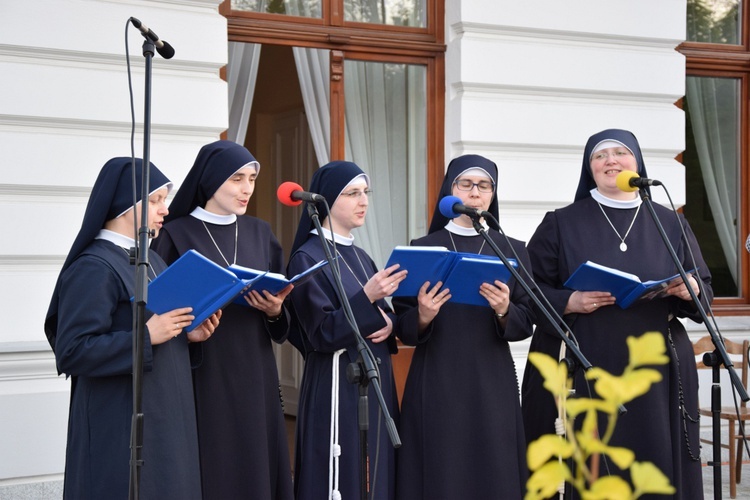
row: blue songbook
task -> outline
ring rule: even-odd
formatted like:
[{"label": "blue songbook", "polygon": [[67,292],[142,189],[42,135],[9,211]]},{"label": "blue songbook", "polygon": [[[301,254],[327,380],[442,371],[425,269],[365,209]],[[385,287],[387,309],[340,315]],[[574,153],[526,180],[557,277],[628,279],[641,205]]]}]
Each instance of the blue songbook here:
[{"label": "blue songbook", "polygon": [[[666,296],[665,290],[674,283],[680,282],[683,278],[678,274],[661,279],[642,282],[638,276],[588,261],[579,266],[563,285],[568,288],[579,291],[595,291],[610,292],[616,299],[616,304],[625,310],[638,300],[648,300]],[[694,269],[685,273],[689,275],[697,271]]]},{"label": "blue songbook", "polygon": [[[418,246],[396,246],[392,252],[386,267],[399,263],[401,269],[409,270],[407,277],[399,286],[393,296],[417,296],[423,284],[428,281],[432,286],[439,281],[443,281],[443,288],[450,288],[451,302],[489,307],[487,300],[479,294],[479,289],[482,283],[493,283],[497,279],[506,284],[511,277],[511,272],[498,257],[451,251],[444,247]],[[508,259],[512,267],[517,267],[516,259]]]},{"label": "blue songbook", "polygon": [[157,314],[162,314],[175,309],[185,307],[192,307],[195,319],[185,330],[190,331],[199,325],[215,312],[224,307],[251,285],[252,281],[239,278],[234,273],[223,268],[193,249],[184,254],[151,282],[148,287],[147,309]]},{"label": "blue songbook", "polygon": [[249,306],[244,296],[252,290],[267,290],[274,295],[291,283],[299,285],[319,271],[326,265],[328,261],[322,261],[289,280],[280,274],[234,266],[223,268],[193,249],[184,254],[151,282],[148,288],[147,309],[157,314],[162,314],[175,309],[185,307],[192,307],[195,319],[186,329],[190,331],[199,325],[215,312],[233,302],[240,305]]},{"label": "blue songbook", "polygon": [[265,291],[275,295],[290,284],[298,286],[305,282],[323,269],[328,264],[327,260],[322,260],[317,263],[306,270],[288,279],[283,274],[249,268],[236,265],[230,265],[227,269],[232,272],[238,277],[246,280],[250,280],[249,286],[243,290],[242,294],[236,298],[234,302],[239,304],[248,305],[244,298],[250,291],[255,290],[260,292]]}]

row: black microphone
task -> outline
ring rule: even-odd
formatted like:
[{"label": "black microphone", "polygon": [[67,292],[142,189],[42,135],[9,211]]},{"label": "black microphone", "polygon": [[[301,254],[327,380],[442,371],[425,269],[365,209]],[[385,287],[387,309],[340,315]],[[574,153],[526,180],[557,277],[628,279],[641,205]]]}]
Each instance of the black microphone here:
[{"label": "black microphone", "polygon": [[171,59],[175,54],[175,50],[169,43],[163,40],[159,39],[158,35],[146,26],[139,20],[131,16],[130,20],[133,25],[138,29],[144,37],[153,42],[158,53],[165,59]]},{"label": "black microphone", "polygon": [[645,187],[663,185],[660,181],[639,176],[636,172],[626,170],[621,172],[617,175],[616,184],[619,189],[626,192],[632,192]]},{"label": "black microphone", "polygon": [[439,202],[439,210],[441,214],[447,218],[452,219],[458,217],[462,214],[468,215],[469,217],[476,218],[484,217],[485,212],[480,210],[468,207],[464,205],[460,198],[453,196],[446,196]]},{"label": "black microphone", "polygon": [[324,202],[325,198],[321,195],[314,193],[304,191],[302,187],[298,184],[290,181],[281,184],[277,190],[277,199],[283,204],[289,206],[296,206],[300,204],[304,201],[315,203],[316,202]]}]

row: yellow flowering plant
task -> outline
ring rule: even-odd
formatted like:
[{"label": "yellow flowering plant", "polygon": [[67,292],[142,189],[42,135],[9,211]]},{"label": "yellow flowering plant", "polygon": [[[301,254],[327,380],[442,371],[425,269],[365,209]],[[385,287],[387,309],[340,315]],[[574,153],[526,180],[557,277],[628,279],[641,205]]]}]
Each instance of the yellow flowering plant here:
[{"label": "yellow flowering plant", "polygon": [[[527,482],[526,500],[544,499],[556,494],[563,481],[571,484],[583,500],[632,500],[646,494],[659,494],[672,495],[676,491],[667,478],[652,462],[638,462],[633,452],[626,448],[609,445],[619,415],[619,407],[648,392],[653,384],[662,380],[661,374],[650,366],[669,363],[663,336],[660,332],[649,332],[639,337],[628,337],[629,362],[621,376],[615,376],[600,368],[591,368],[585,374],[586,380],[594,380],[594,390],[600,399],[568,396],[571,385],[565,365],[542,353],[529,353],[529,360],[540,372],[544,380],[544,386],[555,398],[563,409],[565,435],[544,435],[528,445],[527,460],[531,475]],[[620,469],[629,471],[632,485],[620,476],[598,476],[598,458],[604,454]],[[607,428],[601,433],[596,420],[599,412],[607,415]],[[583,418],[580,429],[576,430],[573,425],[577,417]],[[568,465],[568,459],[573,461],[574,471]]]}]

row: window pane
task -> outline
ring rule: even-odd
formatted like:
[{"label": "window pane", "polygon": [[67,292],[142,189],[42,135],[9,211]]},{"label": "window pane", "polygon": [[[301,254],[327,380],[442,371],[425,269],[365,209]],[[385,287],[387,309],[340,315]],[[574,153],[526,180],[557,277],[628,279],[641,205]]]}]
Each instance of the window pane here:
[{"label": "window pane", "polygon": [[426,0],[344,0],[345,21],[424,28],[426,24]]},{"label": "window pane", "polygon": [[296,16],[322,18],[321,0],[231,0],[231,7],[233,10],[250,12],[280,14],[284,14]]},{"label": "window pane", "polygon": [[356,61],[346,60],[344,70],[345,87],[346,157],[357,164],[369,175],[374,192],[370,200],[366,224],[356,234],[356,238],[371,255],[379,267],[383,266],[395,245],[406,245],[412,239],[427,233],[426,203],[427,154],[426,133],[426,66]]},{"label": "window pane", "polygon": [[736,45],[740,43],[740,33],[741,5],[739,0],[687,0],[687,41],[726,44]]},{"label": "window pane", "polygon": [[686,168],[687,190],[687,200],[684,212],[700,244],[702,253],[713,276],[713,287],[716,296],[738,297],[741,281],[738,228],[740,136],[739,114],[740,106],[740,83],[738,79],[687,76],[685,105],[686,119],[686,149],[682,158]]}]

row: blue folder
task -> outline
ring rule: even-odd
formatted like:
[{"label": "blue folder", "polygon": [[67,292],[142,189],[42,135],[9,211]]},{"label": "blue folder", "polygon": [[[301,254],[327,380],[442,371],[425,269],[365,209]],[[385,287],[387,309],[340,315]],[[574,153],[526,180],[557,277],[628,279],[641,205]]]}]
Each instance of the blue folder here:
[{"label": "blue folder", "polygon": [[192,307],[195,319],[186,329],[190,331],[199,325],[215,312],[233,302],[242,305],[249,306],[243,296],[253,290],[269,290],[273,295],[291,283],[297,286],[326,266],[327,261],[322,261],[288,281],[283,275],[236,266],[224,268],[192,249],[184,254],[151,282],[148,288],[147,309],[157,314],[162,314],[175,309],[185,307]]},{"label": "blue folder", "polygon": [[[665,290],[674,282],[681,281],[681,276],[677,274],[666,278],[642,282],[638,276],[592,262],[588,261],[579,266],[563,285],[567,288],[579,291],[599,291],[611,293],[616,299],[616,304],[625,310],[638,300],[648,300],[666,296]],[[694,273],[695,269],[685,273],[688,274]]]},{"label": "blue folder", "polygon": [[[451,302],[489,307],[487,300],[478,293],[482,282],[493,284],[496,279],[506,284],[511,277],[511,272],[498,257],[451,251],[444,247],[396,246],[392,252],[385,267],[398,263],[401,269],[409,270],[407,277],[399,286],[393,296],[417,296],[422,285],[427,281],[432,286],[439,281],[443,281],[443,288],[450,288]],[[516,259],[508,259],[512,267],[517,267]]]},{"label": "blue folder", "polygon": [[195,319],[185,330],[190,331],[199,325],[214,313],[229,303],[246,288],[250,286],[251,280],[240,279],[233,273],[223,268],[193,249],[184,254],[151,282],[148,287],[147,309],[157,314],[162,314],[181,307],[192,307]]}]

